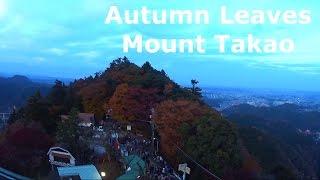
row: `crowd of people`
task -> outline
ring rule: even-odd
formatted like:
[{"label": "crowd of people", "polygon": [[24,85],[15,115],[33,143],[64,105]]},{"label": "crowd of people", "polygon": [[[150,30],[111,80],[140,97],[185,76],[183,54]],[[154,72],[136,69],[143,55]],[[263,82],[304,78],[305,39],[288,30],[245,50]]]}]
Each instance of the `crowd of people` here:
[{"label": "crowd of people", "polygon": [[158,150],[154,146],[155,142],[138,134],[136,134],[131,131],[127,130],[123,130],[118,126],[113,125],[113,129],[109,129],[109,137],[108,142],[115,151],[116,153],[116,157],[120,159],[130,155],[136,155],[140,157],[144,161],[146,165],[144,172],[140,177],[140,178],[160,180],[164,180],[179,179],[178,175],[174,171],[173,167],[172,167],[165,161],[163,157],[156,152]]}]

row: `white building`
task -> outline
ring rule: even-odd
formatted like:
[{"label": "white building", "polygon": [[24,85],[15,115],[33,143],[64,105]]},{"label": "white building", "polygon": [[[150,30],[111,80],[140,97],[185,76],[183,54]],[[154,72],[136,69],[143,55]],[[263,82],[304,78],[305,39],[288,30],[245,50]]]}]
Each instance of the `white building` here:
[{"label": "white building", "polygon": [[66,167],[75,166],[75,159],[69,151],[64,149],[60,147],[54,147],[50,148],[47,154],[49,158],[49,161],[52,166]]}]

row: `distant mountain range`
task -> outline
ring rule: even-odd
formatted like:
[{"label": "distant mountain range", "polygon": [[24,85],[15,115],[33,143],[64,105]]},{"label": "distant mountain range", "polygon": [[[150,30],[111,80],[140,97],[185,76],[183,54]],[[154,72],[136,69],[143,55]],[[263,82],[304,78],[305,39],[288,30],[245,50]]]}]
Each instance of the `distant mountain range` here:
[{"label": "distant mountain range", "polygon": [[0,77],[4,78],[8,78],[16,76],[23,76],[27,78],[33,82],[38,83],[50,84],[54,84],[57,79],[60,81],[61,81],[66,84],[70,84],[69,83],[74,81],[76,79],[72,78],[58,77],[53,77],[37,75],[21,75],[11,74],[1,73],[0,71]]},{"label": "distant mountain range", "polygon": [[47,94],[52,86],[47,83],[41,83],[35,82],[24,76],[18,75],[16,75],[12,77],[0,77],[0,112],[7,112],[11,111],[14,106],[19,107],[23,105],[29,97],[39,90],[42,94]]}]

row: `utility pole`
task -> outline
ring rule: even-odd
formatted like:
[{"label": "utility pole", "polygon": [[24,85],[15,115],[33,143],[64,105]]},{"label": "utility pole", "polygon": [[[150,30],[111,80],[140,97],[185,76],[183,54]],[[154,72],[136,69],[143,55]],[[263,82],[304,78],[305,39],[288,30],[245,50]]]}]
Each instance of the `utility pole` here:
[{"label": "utility pole", "polygon": [[154,112],[154,108],[151,109],[150,122],[152,133],[152,153],[155,154],[155,149],[154,145],[155,137],[155,125],[153,119]]}]

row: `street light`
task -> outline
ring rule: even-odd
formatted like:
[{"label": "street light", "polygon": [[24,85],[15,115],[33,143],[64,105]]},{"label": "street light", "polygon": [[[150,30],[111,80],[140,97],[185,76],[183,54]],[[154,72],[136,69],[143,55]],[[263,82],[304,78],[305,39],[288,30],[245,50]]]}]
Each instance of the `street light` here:
[{"label": "street light", "polygon": [[102,177],[105,177],[106,175],[106,173],[104,172],[102,172],[100,173]]}]

